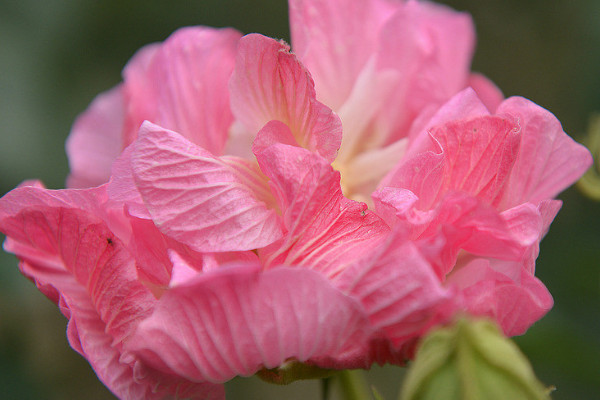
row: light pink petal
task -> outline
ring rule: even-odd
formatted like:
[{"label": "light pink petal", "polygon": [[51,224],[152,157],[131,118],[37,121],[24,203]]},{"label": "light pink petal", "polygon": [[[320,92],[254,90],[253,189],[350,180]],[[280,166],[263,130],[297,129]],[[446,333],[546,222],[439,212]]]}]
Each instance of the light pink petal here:
[{"label": "light pink petal", "polygon": [[110,176],[111,166],[122,150],[122,135],[124,115],[122,84],[97,96],[87,110],[76,119],[66,143],[66,148],[71,172],[67,180],[67,187],[74,188],[94,187],[107,182]]},{"label": "light pink petal", "polygon": [[398,348],[412,338],[420,336],[430,326],[444,321],[449,316],[454,307],[451,302],[452,292],[444,288],[432,268],[419,252],[412,242],[408,241],[404,235],[396,231],[377,248],[373,248],[342,273],[335,283],[345,293],[359,300],[364,307],[374,328],[381,329],[396,348]]},{"label": "light pink petal", "polygon": [[264,178],[256,172],[245,168],[246,164],[229,162],[225,159],[220,159],[177,134],[150,123],[144,123],[132,155],[132,167],[138,189],[154,222],[162,232],[195,250],[207,252],[249,250],[265,246],[282,236],[276,212],[268,209],[266,203],[260,199],[266,192]]},{"label": "light pink petal", "polygon": [[143,121],[149,117],[155,116],[157,112],[157,105],[156,100],[153,100],[154,94],[153,84],[148,82],[148,72],[154,57],[162,45],[159,43],[154,43],[145,46],[138,50],[126,65],[122,73],[124,82],[125,115],[123,129],[122,146],[124,148],[131,144],[137,136],[140,127]]},{"label": "light pink petal", "polygon": [[[511,336],[523,334],[532,324],[538,320],[550,310],[553,304],[553,300],[549,292],[539,280],[523,269],[519,263],[498,262],[497,260],[475,259],[450,276],[446,284],[456,286],[463,294],[467,310],[472,314],[492,317],[499,323],[506,335]],[[509,278],[506,273],[513,275],[516,278]]]},{"label": "light pink petal", "polygon": [[191,27],[178,30],[162,44],[144,68],[128,68],[125,72],[125,82],[129,104],[128,125],[134,135],[144,120],[149,120],[166,128],[180,133],[189,140],[215,154],[221,155],[227,138],[227,132],[233,120],[229,105],[228,82],[234,66],[237,43],[241,37],[240,33],[232,29],[216,29],[204,27]]},{"label": "light pink petal", "polygon": [[536,205],[529,203],[525,203],[505,211],[501,213],[502,218],[506,220],[509,225],[510,230],[516,235],[520,234],[523,235],[523,244],[531,241],[522,259],[524,269],[532,275],[535,273],[535,262],[539,254],[539,244],[548,231],[553,220],[562,206],[562,202],[558,200],[545,200]]},{"label": "light pink petal", "polygon": [[404,4],[385,24],[381,31],[378,46],[378,68],[397,71],[402,78],[384,106],[376,122],[376,129],[390,132],[388,143],[393,142],[407,135],[411,123],[423,110],[431,105],[441,105],[456,93],[467,86],[475,35],[472,20],[468,14],[457,12],[447,7],[425,2],[409,1]]},{"label": "light pink petal", "polygon": [[485,105],[488,110],[493,114],[504,99],[504,95],[501,91],[493,82],[483,75],[478,73],[471,73],[468,84],[477,94],[477,95]]},{"label": "light pink petal", "polygon": [[166,372],[173,372],[194,381],[224,382],[238,375],[245,376],[252,375],[262,368],[274,368],[292,359],[304,362],[318,356],[343,357],[364,350],[369,332],[369,326],[359,304],[336,289],[320,274],[304,269],[282,267],[263,272],[257,264],[226,267],[200,276],[195,280],[173,288],[162,297],[152,316],[142,324],[129,344],[131,350],[153,367]]},{"label": "light pink petal", "polygon": [[337,0],[322,1],[316,0],[294,0],[289,2],[292,43],[294,51],[311,72],[314,78],[319,99],[337,111],[348,98],[361,71],[376,48],[376,42],[382,24],[395,10],[403,6],[402,2],[396,3],[378,0],[349,1]]},{"label": "light pink petal", "polygon": [[283,238],[260,252],[267,266],[282,264],[289,265],[300,265],[318,270],[330,277],[340,272],[361,253],[380,240],[389,230],[386,224],[367,208],[366,204],[349,200],[342,195],[340,185],[340,175],[320,156],[301,148],[276,143],[256,155],[264,173],[270,178],[282,215],[285,233]]},{"label": "light pink petal", "polygon": [[230,83],[232,109],[235,116],[245,127],[250,135],[254,135],[269,121],[278,120],[288,125],[298,144],[312,151],[316,151],[330,162],[335,158],[341,141],[341,123],[338,117],[327,107],[316,100],[314,86],[309,73],[289,50],[289,46],[258,34],[250,34],[240,40],[235,70]]},{"label": "light pink petal", "polygon": [[99,189],[83,191],[51,191],[33,187],[24,187],[11,192],[0,200],[0,228],[8,237],[4,248],[21,258],[21,270],[60,306],[62,312],[69,318],[68,337],[72,346],[88,360],[104,384],[119,397],[135,399],[158,399],[178,389],[174,384],[168,388],[158,375],[151,379],[141,379],[135,376],[135,360],[122,361],[122,347],[141,320],[147,316],[154,306],[155,300],[148,290],[138,282],[134,261],[124,247],[123,243],[95,213],[87,211],[98,196]]},{"label": "light pink petal", "polygon": [[574,182],[588,169],[592,162],[591,153],[583,146],[578,144],[565,134],[559,122],[553,114],[530,101],[520,97],[513,97],[504,101],[497,110],[497,115],[505,115],[510,118],[514,118],[520,129],[522,138],[517,159],[511,173],[506,192],[502,200],[502,209],[509,208],[520,203],[529,202],[536,203],[542,200],[552,198]]}]

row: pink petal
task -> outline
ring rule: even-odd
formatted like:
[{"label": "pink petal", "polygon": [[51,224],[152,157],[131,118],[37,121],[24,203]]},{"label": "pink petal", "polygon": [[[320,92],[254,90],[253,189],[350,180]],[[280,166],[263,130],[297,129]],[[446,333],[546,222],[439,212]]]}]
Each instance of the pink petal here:
[{"label": "pink petal", "polygon": [[505,209],[527,201],[534,203],[554,197],[560,192],[572,184],[588,169],[592,162],[591,155],[585,147],[574,142],[569,136],[564,133],[560,124],[553,114],[530,101],[520,97],[513,97],[504,101],[497,110],[497,115],[504,115],[517,121],[520,129],[522,138],[517,159],[510,175],[509,182],[503,198],[501,208]]},{"label": "pink petal", "polygon": [[499,88],[490,80],[486,77],[478,73],[472,73],[469,78],[469,85],[477,94],[477,95],[485,105],[488,110],[492,113],[494,113],[504,99],[504,96]]},{"label": "pink petal", "polygon": [[443,125],[449,122],[459,120],[466,120],[491,114],[476,93],[472,88],[467,88],[459,92],[439,108],[433,109],[433,112],[428,113],[422,112],[420,116],[414,121],[409,134],[410,144],[407,154],[415,154],[425,151],[431,146],[429,131],[432,127]]},{"label": "pink petal", "polygon": [[332,276],[338,273],[355,259],[356,255],[366,250],[373,244],[378,242],[388,231],[387,225],[368,209],[365,204],[349,200],[342,195],[340,185],[340,175],[320,156],[301,148],[276,143],[256,155],[264,173],[269,177],[280,208],[286,233],[283,238],[260,252],[267,266],[282,264],[289,265],[298,264],[318,270],[328,276]]},{"label": "pink petal", "polygon": [[221,155],[227,139],[228,130],[233,120],[229,105],[228,81],[233,70],[238,40],[242,36],[233,29],[215,29],[203,27],[191,27],[178,30],[164,42],[142,68],[126,68],[125,73],[125,82],[129,107],[127,126],[129,130],[129,143],[135,138],[138,128],[145,119],[180,133],[189,140],[215,154]]},{"label": "pink petal", "polygon": [[271,243],[280,237],[281,231],[275,211],[268,209],[261,196],[268,193],[263,178],[258,172],[247,169],[248,165],[217,158],[207,151],[193,144],[176,133],[146,122],[142,127],[132,155],[132,167],[138,189],[153,220],[162,232],[197,251],[231,251],[256,249]]},{"label": "pink petal", "polygon": [[322,1],[314,0],[294,0],[289,2],[292,43],[294,51],[311,72],[315,80],[318,95],[321,101],[334,109],[338,110],[349,96],[361,71],[373,53],[376,46],[376,41],[382,24],[395,10],[402,7],[402,2],[395,3],[378,0],[349,1],[337,0]]},{"label": "pink petal", "polygon": [[126,107],[122,141],[123,147],[130,145],[136,139],[141,123],[148,117],[156,116],[156,101],[152,99],[154,95],[154,90],[152,84],[147,81],[148,72],[154,57],[162,45],[159,43],[153,43],[145,46],[138,50],[126,65],[122,73],[124,82],[124,95]]},{"label": "pink petal", "polygon": [[298,145],[317,152],[331,162],[335,157],[341,141],[341,123],[338,117],[328,108],[316,100],[314,86],[309,73],[289,51],[289,47],[281,42],[256,34],[250,34],[241,39],[234,73],[230,83],[232,109],[235,116],[245,127],[250,135],[254,135],[269,121],[278,120],[288,125]]},{"label": "pink petal", "polygon": [[515,130],[514,125],[508,121],[497,117],[481,117],[465,122],[449,123],[444,126],[434,130],[432,134],[443,150],[445,158],[445,174],[443,188],[447,190],[460,190],[471,194],[493,205],[497,204],[498,198],[502,194],[517,152],[520,136]]},{"label": "pink petal", "polygon": [[408,190],[393,188],[383,188],[374,194],[378,213],[392,225],[401,225],[407,228],[411,239],[421,241],[443,239],[444,243],[443,248],[437,256],[430,260],[440,279],[444,278],[447,273],[455,266],[458,253],[462,249],[471,253],[511,260],[521,260],[528,248],[539,238],[542,227],[541,217],[535,207],[526,207],[501,216],[495,209],[475,198],[458,192],[450,192],[432,210],[420,210],[418,206],[418,197]]},{"label": "pink petal", "polygon": [[386,21],[381,31],[378,46],[378,68],[395,70],[401,77],[396,88],[386,102],[376,122],[377,129],[390,132],[388,144],[406,136],[412,122],[422,111],[432,105],[439,106],[467,85],[475,36],[473,22],[467,13],[459,13],[447,7],[425,2],[410,1],[404,3],[394,15]]},{"label": "pink petal", "polygon": [[[507,336],[522,335],[534,322],[538,320],[550,310],[553,304],[552,298],[545,286],[535,277],[523,269],[519,263],[508,263],[495,260],[475,259],[451,275],[447,284],[456,286],[462,292],[468,311],[476,315],[484,315],[494,318],[500,325]],[[506,272],[515,276],[515,278],[508,278]]]},{"label": "pink petal", "polygon": [[383,184],[391,186],[409,189],[419,197],[421,209],[430,208],[449,191],[464,191],[492,205],[496,205],[502,195],[518,150],[520,136],[512,122],[499,117],[484,116],[449,123],[431,129],[431,140],[428,151],[406,158],[404,162],[387,176]]},{"label": "pink petal", "polygon": [[123,93],[122,86],[120,85],[97,96],[87,110],[76,119],[66,143],[66,148],[71,172],[67,180],[67,187],[74,188],[94,187],[105,183],[109,178],[112,164],[122,150],[122,128],[124,117]]},{"label": "pink petal", "polygon": [[227,267],[203,275],[194,280],[174,288],[162,297],[153,315],[139,326],[135,336],[129,343],[131,349],[149,364],[162,371],[171,372],[195,381],[223,382],[238,375],[249,376],[264,368],[274,368],[292,359],[304,362],[318,356],[343,357],[364,349],[369,327],[358,304],[332,287],[328,281],[317,273],[304,269],[281,267],[261,273],[258,265],[240,265]]},{"label": "pink petal", "polygon": [[412,338],[417,337],[434,324],[442,322],[449,316],[453,308],[451,301],[452,292],[444,288],[432,268],[419,252],[412,242],[406,240],[405,235],[396,230],[388,239],[376,248],[372,249],[342,273],[335,283],[345,293],[359,300],[364,307],[374,328],[383,330],[394,346],[398,348]]},{"label": "pink petal", "polygon": [[107,192],[111,201],[116,205],[124,206],[129,214],[139,218],[150,219],[151,217],[137,188],[135,181],[131,164],[131,158],[134,150],[133,146],[128,146],[117,159],[112,166],[110,180],[107,186]]},{"label": "pink petal", "polygon": [[[122,242],[92,210],[96,200],[102,198],[100,188],[86,191],[51,191],[34,187],[24,187],[11,192],[0,200],[0,228],[8,237],[5,246],[6,250],[13,252],[22,260],[20,265],[23,273],[34,281],[59,304],[62,312],[69,318],[68,335],[70,344],[89,361],[103,383],[119,397],[135,399],[158,399],[177,390],[177,385],[164,381],[159,375],[145,380],[135,376],[137,366],[134,361],[122,361],[122,347],[141,319],[145,318],[153,308],[155,300],[148,290],[138,282],[134,261],[124,247]],[[205,389],[217,394],[220,389],[206,386]]]},{"label": "pink petal", "polygon": [[250,251],[246,252],[200,253],[193,250],[189,247],[163,234],[150,220],[134,218],[130,218],[132,229],[132,237],[129,247],[130,252],[134,255],[140,281],[152,288],[156,296],[159,298],[173,280],[173,270],[174,266],[173,253],[177,255],[177,259],[181,259],[195,271],[207,271],[225,262],[242,261],[257,261],[257,255]]}]

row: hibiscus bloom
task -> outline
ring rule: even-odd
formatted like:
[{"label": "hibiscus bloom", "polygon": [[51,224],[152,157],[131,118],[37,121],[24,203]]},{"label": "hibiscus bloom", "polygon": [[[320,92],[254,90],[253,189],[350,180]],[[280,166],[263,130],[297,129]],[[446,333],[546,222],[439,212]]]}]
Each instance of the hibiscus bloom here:
[{"label": "hibiscus bloom", "polygon": [[[559,207],[553,197],[578,177],[590,161],[587,152],[567,137],[552,114],[520,98],[503,100],[498,90],[483,77],[468,72],[474,34],[469,16],[430,3],[374,1],[291,1],[293,55],[286,44],[256,34],[243,36],[232,29],[184,28],[163,43],[142,48],[126,66],[123,83],[98,97],[75,124],[67,145],[71,168],[68,187],[89,189],[45,190],[39,182],[28,182],[0,199],[0,229],[9,236],[4,247],[21,258],[20,268],[69,317],[68,340],[88,360],[102,381],[121,398],[223,398],[222,381],[297,362],[320,368],[369,367],[373,362],[402,364],[412,353],[414,342],[434,324],[445,322],[459,309],[495,317],[508,334],[521,333],[551,307],[551,298],[532,272],[538,244]],[[510,308],[523,306],[522,313],[510,320]]]}]

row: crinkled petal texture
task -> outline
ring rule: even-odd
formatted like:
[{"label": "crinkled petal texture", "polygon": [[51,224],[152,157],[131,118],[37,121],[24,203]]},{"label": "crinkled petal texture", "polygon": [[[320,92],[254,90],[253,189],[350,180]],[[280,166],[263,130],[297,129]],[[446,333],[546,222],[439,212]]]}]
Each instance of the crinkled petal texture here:
[{"label": "crinkled petal texture", "polygon": [[[493,259],[484,259],[478,258],[469,262],[449,277],[448,284],[453,285],[461,291],[466,308],[472,315],[488,316],[494,318],[502,328],[506,335],[511,336],[524,334],[531,325],[547,313],[553,305],[553,299],[544,284],[523,268],[521,264]],[[508,276],[505,272],[518,274],[513,277]]]},{"label": "crinkled petal texture", "polygon": [[198,251],[210,252],[221,251],[250,250],[265,246],[282,236],[275,210],[268,208],[264,200],[271,196],[261,173],[251,163],[230,157],[217,157],[206,150],[190,142],[178,134],[147,122],[142,126],[139,139],[134,143],[131,158],[131,166],[136,186],[152,219],[162,232]]},{"label": "crinkled petal texture", "polygon": [[[331,278],[348,266],[356,257],[380,241],[389,231],[388,226],[362,203],[349,200],[342,195],[340,184],[340,174],[332,168],[326,160],[317,154],[301,148],[279,143],[262,147],[266,139],[261,130],[257,139],[255,149],[257,158],[262,171],[269,177],[271,186],[282,214],[284,234],[281,239],[261,250],[260,254],[267,267],[280,264],[291,265],[297,264],[317,270]],[[272,125],[267,128],[280,129],[284,138],[287,127],[282,124]]]},{"label": "crinkled petal texture", "polygon": [[308,269],[283,267],[261,272],[258,264],[237,265],[233,264],[189,279],[173,288],[161,297],[152,316],[140,324],[133,340],[128,342],[128,347],[151,366],[167,373],[172,373],[197,381],[222,382],[239,375],[246,376],[254,374],[260,369],[278,367],[291,358],[305,363],[317,356],[336,359],[353,357],[364,352],[371,329],[358,302],[335,289],[322,275]]},{"label": "crinkled petal texture", "polygon": [[154,309],[155,299],[146,288],[137,281],[135,264],[120,238],[108,227],[114,223],[106,213],[99,212],[106,197],[103,187],[86,191],[49,191],[38,186],[15,189],[0,200],[0,228],[8,237],[5,243],[5,249],[14,253],[21,259],[21,269],[49,298],[57,303],[69,321],[67,333],[71,346],[88,360],[103,383],[119,397],[130,399],[193,398],[224,398],[223,390],[219,386],[208,384],[195,384],[158,373],[131,357],[124,357],[123,346],[141,321]]},{"label": "crinkled petal texture", "polygon": [[[397,229],[383,241],[369,251],[357,256],[353,263],[340,274],[335,280],[336,285],[345,293],[359,300],[366,310],[373,328],[388,342],[392,351],[382,351],[381,344],[374,340],[363,366],[367,367],[374,361],[382,364],[387,362],[402,363],[411,356],[411,340],[421,336],[433,325],[447,321],[456,308],[453,290],[444,287],[426,259],[412,242],[406,240],[406,233],[402,230]],[[403,358],[398,360],[398,354]]]},{"label": "crinkled petal texture", "polygon": [[293,137],[298,145],[318,153],[330,162],[335,159],[341,140],[341,123],[338,117],[326,106],[316,100],[314,85],[310,74],[290,51],[288,46],[282,43],[258,34],[244,36],[240,41],[235,70],[230,82],[231,100],[231,107],[242,132],[233,131],[232,141],[240,140],[235,134],[244,134],[253,138],[267,122],[275,120],[285,123],[289,128]]},{"label": "crinkled petal texture", "polygon": [[553,114],[532,102],[522,97],[512,97],[503,102],[496,111],[496,115],[505,115],[515,120],[521,132],[522,137],[518,155],[510,175],[504,195],[499,204],[500,209],[507,209],[521,203],[528,202],[537,203],[545,199],[552,198],[572,184],[587,170],[592,163],[592,157],[588,150],[564,133],[560,123]]},{"label": "crinkled petal texture", "polygon": [[503,98],[501,92],[489,81],[481,75],[472,75],[469,68],[475,40],[474,29],[470,16],[433,3],[413,1],[370,0],[351,2],[340,0],[327,1],[315,0],[294,0],[289,2],[293,49],[314,77],[318,98],[338,113],[342,121],[344,133],[339,153],[334,165],[342,174],[344,192],[347,197],[371,203],[370,196],[381,180],[400,160],[406,147],[406,138],[430,119],[437,109],[459,91],[470,85],[485,99],[485,105],[494,110]]},{"label": "crinkled petal texture", "polygon": [[[447,285],[458,284],[464,296],[464,306],[475,313],[495,316],[507,334],[521,334],[552,306],[551,298],[544,286],[533,276],[540,243],[561,204],[550,199],[581,175],[591,162],[588,152],[565,134],[554,116],[540,107],[522,98],[510,98],[500,104],[496,116],[492,116],[471,90],[467,90],[441,108],[411,144],[404,159],[384,180],[374,196],[378,212],[389,224],[406,226],[411,238],[423,243],[444,242],[442,251],[429,259],[441,280],[447,278]],[[505,289],[494,289],[482,295],[495,278]],[[511,309],[518,306],[520,314],[511,319]],[[468,262],[474,254],[482,257],[476,262]],[[511,293],[522,301],[510,303]],[[466,281],[467,276],[479,277]],[[461,250],[468,252],[459,256]]]}]

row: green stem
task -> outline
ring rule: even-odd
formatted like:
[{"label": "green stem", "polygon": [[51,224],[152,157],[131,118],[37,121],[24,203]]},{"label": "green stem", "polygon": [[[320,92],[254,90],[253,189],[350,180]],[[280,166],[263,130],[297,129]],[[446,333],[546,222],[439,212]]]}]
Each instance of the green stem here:
[{"label": "green stem", "polygon": [[321,399],[324,400],[328,400],[330,391],[328,390],[330,389],[331,377],[321,378]]},{"label": "green stem", "polygon": [[344,370],[336,375],[339,381],[344,400],[371,400],[372,398],[366,381],[361,370]]}]

